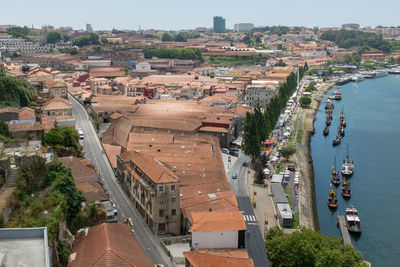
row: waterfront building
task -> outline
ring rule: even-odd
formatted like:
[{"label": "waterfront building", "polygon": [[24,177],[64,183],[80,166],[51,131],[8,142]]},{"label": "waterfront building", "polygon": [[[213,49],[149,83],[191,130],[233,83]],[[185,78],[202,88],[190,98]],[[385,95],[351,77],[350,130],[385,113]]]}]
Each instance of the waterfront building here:
[{"label": "waterfront building", "polygon": [[238,23],[240,24],[235,24],[234,26],[234,30],[238,32],[243,32],[252,30],[254,28],[254,24],[252,23]]},{"label": "waterfront building", "polygon": [[226,22],[225,18],[218,16],[214,16],[213,21],[213,26],[214,32],[218,33],[222,33],[225,32],[225,28]]}]

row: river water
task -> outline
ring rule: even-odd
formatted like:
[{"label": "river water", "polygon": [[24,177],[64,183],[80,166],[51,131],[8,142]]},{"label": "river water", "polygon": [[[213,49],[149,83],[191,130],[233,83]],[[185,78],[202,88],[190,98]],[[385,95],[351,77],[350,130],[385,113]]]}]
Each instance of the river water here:
[{"label": "river water", "polygon": [[[340,230],[336,226],[338,214],[344,215],[346,208],[354,205],[358,210],[363,232],[358,239],[352,236],[353,244],[365,259],[371,262],[373,266],[400,266],[400,121],[400,75],[390,75],[382,78],[369,79],[356,83],[350,83],[343,85],[340,89],[334,88],[330,90],[321,103],[315,122],[315,133],[311,141],[312,155],[314,166],[318,217],[321,231],[326,235],[340,237]],[[338,192],[339,206],[335,212],[331,212],[327,205],[327,200],[330,187],[330,173],[336,155],[337,167],[340,171],[343,158],[345,157],[347,143],[349,147],[349,157],[354,160],[355,170],[354,174],[350,179],[352,191],[352,198],[347,201],[342,198],[339,185]],[[333,101],[335,107],[329,135],[324,137],[322,133],[325,123],[325,104],[328,95],[332,94],[336,90],[343,94],[342,101]],[[346,117],[347,125],[342,143],[336,147],[332,147],[332,140],[337,133],[340,113],[343,107]]]}]

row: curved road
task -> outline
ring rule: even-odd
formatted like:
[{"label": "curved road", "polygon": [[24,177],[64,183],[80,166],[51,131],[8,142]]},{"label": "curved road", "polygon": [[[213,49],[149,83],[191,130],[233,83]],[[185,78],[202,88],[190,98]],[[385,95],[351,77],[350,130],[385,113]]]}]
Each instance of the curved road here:
[{"label": "curved road", "polygon": [[105,190],[107,191],[112,201],[117,205],[119,221],[121,221],[126,218],[131,218],[134,224],[135,236],[146,252],[147,254],[154,264],[162,264],[165,266],[175,266],[165,252],[161,249],[160,241],[150,230],[145,223],[126,195],[116,178],[94,128],[91,122],[88,114],[83,106],[73,97],[69,94],[69,98],[73,106],[73,115],[75,119],[76,128],[81,128],[84,133],[83,148],[86,157],[89,158],[99,174]]}]

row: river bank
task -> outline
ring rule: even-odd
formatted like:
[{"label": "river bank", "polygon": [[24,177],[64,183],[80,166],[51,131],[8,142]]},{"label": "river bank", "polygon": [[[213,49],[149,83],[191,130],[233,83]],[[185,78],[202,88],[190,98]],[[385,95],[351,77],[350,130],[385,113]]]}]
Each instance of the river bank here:
[{"label": "river bank", "polygon": [[313,230],[319,231],[319,224],[317,210],[316,195],[314,177],[314,170],[311,153],[311,138],[314,133],[314,123],[321,101],[328,91],[334,86],[333,82],[323,84],[313,95],[310,108],[304,109],[302,108],[299,113],[299,118],[297,134],[301,133],[303,135],[301,142],[296,144],[296,161],[297,165],[300,170],[302,179],[300,179],[299,192],[299,203],[300,225]]}]

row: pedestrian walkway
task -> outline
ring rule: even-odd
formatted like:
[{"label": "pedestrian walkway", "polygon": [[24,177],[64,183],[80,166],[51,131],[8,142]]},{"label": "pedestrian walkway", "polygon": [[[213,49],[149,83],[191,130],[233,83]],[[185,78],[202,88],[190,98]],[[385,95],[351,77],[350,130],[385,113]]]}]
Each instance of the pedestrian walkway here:
[{"label": "pedestrian walkway", "polygon": [[243,214],[244,221],[247,222],[257,222],[257,218],[253,215],[247,215]]},{"label": "pedestrian walkway", "polygon": [[269,196],[270,192],[269,187],[269,180],[266,180],[266,185],[259,185],[253,184],[254,171],[252,169],[247,176],[247,185],[248,194],[252,203],[253,199],[256,203],[256,207],[254,209],[255,216],[256,221],[251,222],[256,223],[257,222],[260,229],[261,233],[266,233],[266,229],[279,225],[275,215],[277,214],[274,205],[273,201],[271,196]]}]

